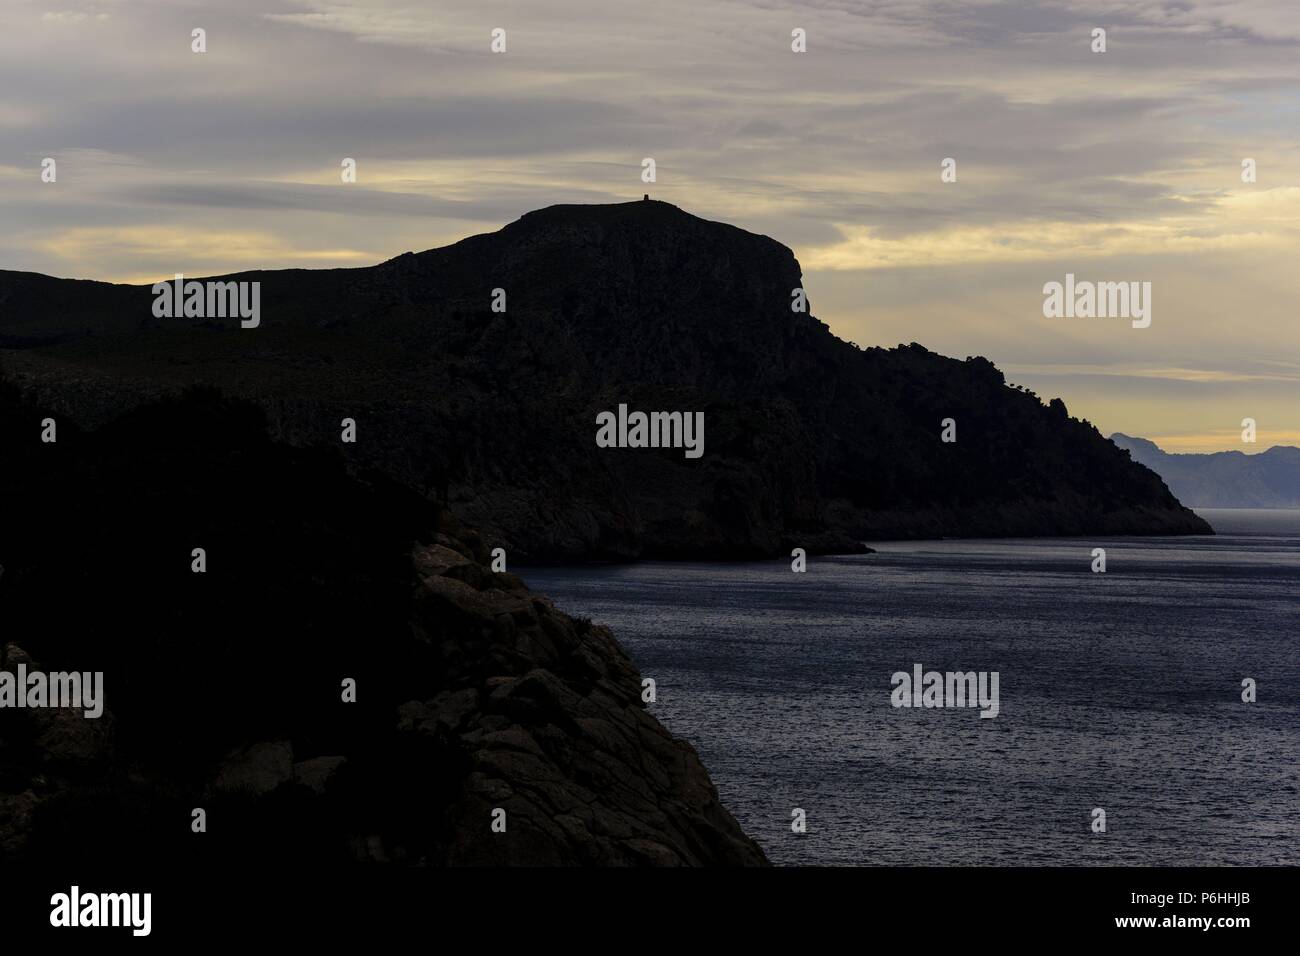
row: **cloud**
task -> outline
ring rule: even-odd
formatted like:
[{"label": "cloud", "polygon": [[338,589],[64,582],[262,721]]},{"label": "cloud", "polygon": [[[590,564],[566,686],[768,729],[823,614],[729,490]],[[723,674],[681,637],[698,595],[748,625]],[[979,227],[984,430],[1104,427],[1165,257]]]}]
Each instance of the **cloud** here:
[{"label": "cloud", "polygon": [[1008,375],[1026,374],[1059,377],[1082,376],[1096,376],[1118,378],[1156,379],[1177,382],[1211,383],[1284,382],[1300,384],[1300,369],[1289,372],[1245,372],[1222,369],[1165,367],[1157,368],[1129,367],[1122,365],[1086,364],[1032,364],[1014,363],[1004,367]]},{"label": "cloud", "polygon": [[193,275],[218,274],[229,270],[212,268],[212,263],[221,263],[234,268],[259,268],[270,262],[321,266],[368,265],[379,259],[374,253],[356,249],[301,246],[280,237],[260,232],[207,230],[170,227],[132,226],[128,227],[87,227],[65,230],[36,243],[42,251],[58,260],[77,262],[91,260],[138,264],[168,262],[167,268],[143,271],[135,275],[119,274],[113,281],[130,282],[154,282],[180,272]]},{"label": "cloud", "polygon": [[1208,214],[1164,217],[1142,220],[1097,222],[1045,221],[1011,221],[989,226],[961,226],[895,237],[881,236],[873,227],[839,223],[838,228],[845,238],[840,242],[815,248],[803,255],[805,267],[816,270],[864,270],[988,262],[1005,263],[1109,258],[1269,249],[1300,250],[1300,187],[1281,187],[1271,190],[1235,193],[1211,199],[1188,199],[1189,205],[1208,205]]},{"label": "cloud", "polygon": [[[1176,416],[1231,421],[1251,393],[1300,428],[1300,415],[1259,357],[1300,358],[1295,257],[1300,248],[1300,24],[1292,0],[1183,0],[1134,4],[1125,0],[816,0],[790,7],[765,0],[660,0],[653,4],[502,0],[444,6],[420,0],[225,0],[220,4],[158,0],[9,0],[0,7],[0,204],[6,212],[0,266],[100,278],[213,273],[238,268],[367,263],[485,231],[549,203],[625,201],[647,191],[695,213],[770,235],[795,249],[819,318],[863,344],[917,339],[936,348],[1037,369],[1034,384],[1120,430],[1175,432]],[[1156,279],[1157,316],[1148,339],[1118,338],[1106,327],[1032,323],[1042,284],[1078,264],[1106,279]],[[660,181],[646,188],[639,180],[641,157],[656,157]],[[337,177],[342,157],[358,159],[359,182],[344,186]],[[59,160],[58,184],[39,182],[42,157]],[[189,52],[192,27],[208,30],[208,54]],[[1240,183],[1241,158],[1258,160],[1259,183]],[[958,182],[939,183],[939,160],[957,159]],[[808,54],[789,51],[792,27],[808,30]],[[1108,53],[1089,51],[1092,27],[1108,29]],[[489,32],[508,29],[508,53],[490,53]]]}]

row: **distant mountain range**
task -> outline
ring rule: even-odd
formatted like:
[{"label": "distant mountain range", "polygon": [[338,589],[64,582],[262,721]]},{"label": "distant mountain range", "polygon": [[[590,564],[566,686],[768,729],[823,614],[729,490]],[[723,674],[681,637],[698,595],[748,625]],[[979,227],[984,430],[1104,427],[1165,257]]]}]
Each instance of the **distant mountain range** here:
[{"label": "distant mountain range", "polygon": [[1189,507],[1222,508],[1300,508],[1300,448],[1289,446],[1275,446],[1256,454],[1231,451],[1204,454],[1169,454],[1149,440],[1115,433],[1110,438],[1117,446],[1128,451],[1134,460],[1159,474],[1179,500]]},{"label": "distant mountain range", "polygon": [[[496,232],[361,269],[255,271],[223,278],[261,285],[257,327],[241,327],[240,317],[160,315],[150,288],[0,271],[0,356],[6,375],[34,399],[90,428],[138,404],[201,382],[263,407],[275,437],[297,445],[324,444],[450,506],[467,523],[519,561],[658,558],[741,558],[861,550],[861,540],[909,537],[1212,533],[1150,471],[1136,466],[1090,424],[1070,417],[1063,402],[1012,388],[987,358],[945,358],[917,345],[863,349],[837,338],[802,305],[802,272],[790,249],[767,237],[691,215],[665,202],[637,201],[611,205],[562,205],[534,211]],[[694,459],[678,448],[599,446],[596,417],[625,405],[631,410],[704,413],[704,454]],[[344,418],[356,420],[356,443],[339,442]],[[949,418],[954,442],[941,438]]]}]

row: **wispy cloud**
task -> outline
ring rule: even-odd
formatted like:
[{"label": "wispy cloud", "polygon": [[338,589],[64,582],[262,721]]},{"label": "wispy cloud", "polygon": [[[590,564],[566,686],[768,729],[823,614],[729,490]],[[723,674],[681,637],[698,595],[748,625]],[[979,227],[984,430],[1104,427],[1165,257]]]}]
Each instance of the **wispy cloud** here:
[{"label": "wispy cloud", "polygon": [[1288,382],[1300,384],[1300,369],[1289,372],[1251,372],[1206,368],[1197,369],[1172,367],[1164,368],[1133,368],[1122,365],[1084,364],[1015,364],[1006,365],[1005,370],[1010,377],[1022,374],[1062,377],[1075,376],[1154,379],[1178,382],[1209,383]]}]

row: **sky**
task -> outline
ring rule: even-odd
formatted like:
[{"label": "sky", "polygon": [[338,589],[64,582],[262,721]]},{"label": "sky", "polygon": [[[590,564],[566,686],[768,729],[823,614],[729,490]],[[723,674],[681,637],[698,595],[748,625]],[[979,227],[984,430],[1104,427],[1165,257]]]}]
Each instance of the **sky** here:
[{"label": "sky", "polygon": [[[823,0],[794,5],[752,0],[582,0],[436,3],[429,0],[66,0],[3,0],[0,20],[0,268],[136,283],[257,268],[362,266],[496,229],[537,207],[653,198],[778,239],[796,252],[812,312],[840,336],[866,346],[918,342],[944,355],[985,355],[1018,383],[1101,428],[1149,438],[1171,451],[1256,450],[1300,442],[1300,11],[1297,0],[1029,1]],[[1151,326],[1135,329],[1127,318],[1044,317],[1044,283],[1151,282]],[[206,30],[207,53],[191,52],[193,28]],[[1244,418],[1256,420],[1257,444],[1242,443]],[[356,159],[356,183],[342,182],[342,159]],[[656,182],[641,182],[643,158],[655,158]],[[56,182],[41,182],[44,158],[56,160]],[[956,181],[942,182],[941,161],[955,159]],[[505,53],[491,51],[493,29],[505,29]],[[791,51],[794,29],[806,31],[806,53]],[[1255,160],[1256,182],[1242,182],[1242,160]],[[1095,28],[1106,30],[1106,52],[1093,52]]]}]

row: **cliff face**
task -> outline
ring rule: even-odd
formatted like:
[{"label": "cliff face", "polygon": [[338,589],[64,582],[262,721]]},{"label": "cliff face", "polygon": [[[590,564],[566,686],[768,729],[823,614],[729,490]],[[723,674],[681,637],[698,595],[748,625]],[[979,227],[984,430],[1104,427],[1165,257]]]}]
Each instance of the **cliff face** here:
[{"label": "cliff face", "polygon": [[[36,440],[45,411],[19,402],[0,382],[0,497],[9,504],[0,541],[0,611],[5,623],[1,670],[103,672],[104,716],[94,720],[64,709],[0,709],[0,858],[10,860],[177,862],[247,867],[252,862],[388,861],[409,864],[764,864],[764,856],[724,809],[693,748],[667,733],[643,702],[640,676],[608,630],[563,614],[512,575],[488,570],[483,542],[441,509],[379,474],[351,476],[338,455],[269,442],[259,409],[203,390],[140,407],[91,431],[63,423],[53,445]],[[194,808],[206,811],[206,833],[191,832]],[[206,571],[192,571],[193,548],[206,549]],[[496,809],[504,810],[505,832],[491,829]],[[355,680],[355,701],[344,700],[344,680]]]},{"label": "cliff face", "polygon": [[[518,560],[657,557],[758,557],[801,546],[811,551],[855,551],[859,539],[915,536],[1210,533],[1207,525],[1180,505],[1154,474],[1133,464],[1091,426],[1008,386],[986,359],[952,360],[912,346],[863,350],[837,339],[814,316],[790,310],[801,272],[790,250],[771,239],[696,218],[662,202],[556,207],[533,212],[497,232],[364,269],[249,273],[224,278],[262,282],[262,326],[246,331],[233,319],[153,319],[149,290],[0,273],[0,332],[11,374],[39,396],[87,422],[150,394],[205,380],[254,399],[267,410],[275,434],[296,443],[336,442],[341,417],[356,418],[360,437],[345,453],[419,490],[445,497],[457,513]],[[704,456],[690,461],[680,451],[597,448],[595,416],[621,404],[633,410],[703,411],[706,423]],[[941,421],[956,420],[957,442],[941,443]],[[506,312],[491,310],[494,288],[506,291]]]},{"label": "cliff face", "polygon": [[1237,450],[1207,454],[1169,454],[1148,440],[1115,433],[1110,438],[1116,445],[1130,453],[1133,459],[1160,475],[1179,498],[1189,506],[1208,508],[1300,508],[1300,448],[1289,446],[1274,446],[1262,452],[1247,455]]}]

